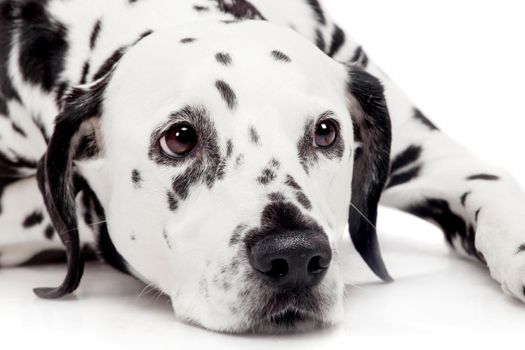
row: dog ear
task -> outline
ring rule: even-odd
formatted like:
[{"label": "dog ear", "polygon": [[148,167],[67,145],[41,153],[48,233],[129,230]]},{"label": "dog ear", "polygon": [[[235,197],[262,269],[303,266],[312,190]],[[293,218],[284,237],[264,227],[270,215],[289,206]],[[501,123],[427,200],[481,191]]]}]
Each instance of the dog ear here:
[{"label": "dog ear", "polygon": [[376,223],[379,200],[388,176],[390,164],[391,130],[391,124],[388,110],[384,95],[384,90],[379,80],[357,66],[348,65],[348,96],[350,104],[350,111],[353,121],[355,142],[361,146],[354,151],[354,167],[352,183],[352,197],[349,218],[349,227],[352,240],[357,250],[374,273],[383,280],[390,282],[392,279],[385,266],[380,252],[376,229]]},{"label": "dog ear", "polygon": [[80,247],[80,243],[77,223],[75,199],[81,188],[82,181],[80,181],[75,173],[74,161],[94,157],[100,152],[100,121],[102,100],[106,79],[95,82],[89,89],[74,88],[65,99],[61,112],[56,119],[54,132],[48,145],[47,151],[39,163],[37,178],[38,184],[52,222],[58,234],[66,249],[67,263],[67,274],[61,285],[55,288],[37,288],[33,291],[40,297],[48,299],[59,298],[74,291],[78,287],[83,273],[84,263]]}]

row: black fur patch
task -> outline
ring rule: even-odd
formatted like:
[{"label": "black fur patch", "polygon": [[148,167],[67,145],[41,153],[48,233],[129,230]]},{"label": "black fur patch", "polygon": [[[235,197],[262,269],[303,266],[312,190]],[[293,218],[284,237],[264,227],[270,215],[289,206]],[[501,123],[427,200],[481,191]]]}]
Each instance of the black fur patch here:
[{"label": "black fur patch", "polygon": [[250,125],[249,130],[250,140],[253,144],[258,145],[260,145],[260,136],[255,127],[251,126]]},{"label": "black fur patch", "polygon": [[269,194],[268,195],[269,200],[273,202],[280,201],[285,201],[285,195],[279,192],[273,192]]},{"label": "black fur patch", "polygon": [[100,19],[96,21],[93,28],[91,32],[90,39],[89,44],[90,42],[90,49],[93,50],[96,46],[100,33],[102,27],[102,23],[101,19]]},{"label": "black fur patch", "polygon": [[90,69],[90,63],[87,61],[86,61],[83,66],[80,81],[79,79],[79,84],[85,84],[87,81],[87,77],[89,73]]},{"label": "black fur patch", "polygon": [[394,158],[391,163],[391,168],[390,173],[392,174],[404,167],[411,165],[418,161],[420,157],[423,149],[419,146],[412,145],[408,147]]},{"label": "black fur patch", "polygon": [[306,195],[301,191],[297,191],[296,194],[296,198],[297,200],[305,209],[310,210],[312,209],[312,205],[310,201]]},{"label": "black fur patch", "polygon": [[17,124],[14,122],[12,122],[11,125],[14,132],[25,138],[27,137],[27,135],[25,131]]},{"label": "black fur patch", "polygon": [[230,55],[228,53],[220,52],[215,55],[216,61],[225,66],[228,66],[232,64],[232,59]]},{"label": "black fur patch", "polygon": [[227,142],[226,151],[226,157],[227,159],[231,158],[231,157],[233,153],[234,148],[233,143],[231,139],[230,138]]},{"label": "black fur patch", "polygon": [[467,180],[471,181],[476,180],[495,181],[500,180],[500,177],[495,175],[489,174],[477,174],[467,177]]},{"label": "black fur patch", "polygon": [[215,0],[217,3],[219,9],[223,12],[233,15],[237,19],[255,19],[264,20],[264,17],[259,11],[256,7],[249,2],[245,0]]},{"label": "black fur patch", "polygon": [[315,41],[316,45],[321,51],[325,52],[326,50],[326,42],[324,38],[323,34],[318,28],[315,33],[316,35]]},{"label": "black fur patch", "polygon": [[320,25],[325,25],[326,23],[326,18],[322,8],[318,0],[307,0],[308,3],[314,12],[315,18]]},{"label": "black fur patch", "polygon": [[49,240],[52,240],[55,232],[54,228],[50,225],[49,225],[45,228],[44,232],[44,236]]},{"label": "black fur patch", "polygon": [[296,190],[302,190],[301,186],[299,185],[291,175],[287,175],[286,178],[285,184],[290,187]]},{"label": "black fur patch", "polygon": [[517,253],[518,254],[525,252],[525,244],[523,244],[518,248]]},{"label": "black fur patch", "polygon": [[332,40],[328,54],[330,57],[334,57],[339,51],[340,49],[344,44],[346,39],[345,38],[345,34],[344,32],[339,26],[335,25],[334,31],[332,35]]},{"label": "black fur patch", "polygon": [[206,12],[210,10],[209,7],[205,6],[194,5],[193,8],[195,11],[200,12]]},{"label": "black fur patch", "polygon": [[408,212],[421,218],[435,222],[444,232],[448,243],[454,248],[454,239],[459,238],[466,253],[481,260],[480,255],[475,246],[475,232],[473,228],[465,222],[463,218],[452,211],[447,201],[440,199],[427,199],[427,200],[407,208]]},{"label": "black fur patch", "polygon": [[195,149],[195,156],[180,158],[172,158],[164,155],[160,148],[160,139],[167,125],[160,125],[152,135],[151,139],[149,155],[150,159],[158,164],[166,166],[175,167],[187,165],[185,170],[181,173],[173,178],[172,185],[174,193],[182,200],[186,199],[189,193],[190,187],[203,183],[212,188],[216,181],[223,179],[225,173],[226,161],[221,156],[216,129],[206,109],[202,107],[194,107],[188,106],[171,115],[171,119],[168,123],[170,126],[173,121],[182,119],[188,121],[195,129],[200,136],[199,142]]},{"label": "black fur patch", "polygon": [[288,63],[292,61],[291,60],[289,56],[278,50],[273,50],[271,53],[272,56],[275,60]]},{"label": "black fur patch", "polygon": [[111,71],[115,65],[121,59],[125,52],[126,47],[122,47],[118,49],[102,64],[102,65],[98,70],[92,79],[96,81],[101,78]]},{"label": "black fur patch", "polygon": [[25,218],[22,224],[23,228],[30,228],[40,224],[43,220],[43,215],[41,211],[34,211]]},{"label": "black fur patch", "polygon": [[431,130],[433,130],[431,131],[439,130],[420,110],[416,108],[415,108],[413,112],[413,117]]},{"label": "black fur patch", "polygon": [[262,172],[262,174],[257,178],[257,182],[263,185],[267,185],[276,179],[277,175],[271,168],[265,168]]},{"label": "black fur patch", "polygon": [[229,84],[221,80],[217,80],[215,85],[228,107],[228,108],[232,110],[236,108],[237,104],[237,98],[235,93],[232,89]]},{"label": "black fur patch", "polygon": [[391,176],[386,188],[387,189],[407,183],[418,177],[421,170],[421,166],[416,166],[405,171],[398,173],[395,174]]},{"label": "black fur patch", "polygon": [[468,197],[471,193],[471,191],[465,193],[461,196],[460,201],[461,199],[461,203],[464,207],[466,204],[466,202]]},{"label": "black fur patch", "polygon": [[137,38],[133,44],[134,45],[135,45],[145,38],[152,34],[153,34],[154,31],[150,29],[149,29],[140,34],[138,38]]},{"label": "black fur patch", "polygon": [[64,67],[64,63],[65,55],[68,49],[67,35],[67,31],[66,27],[55,19],[51,18],[45,7],[47,2],[35,1],[27,1],[22,4],[20,8],[20,18],[19,37],[20,49],[19,62],[21,73],[26,81],[40,85],[47,93],[51,91]]},{"label": "black fur patch", "polygon": [[133,169],[132,171],[131,178],[132,182],[135,187],[136,188],[140,188],[142,184],[143,179],[140,173],[137,169]]},{"label": "black fur patch", "polygon": [[239,224],[234,230],[232,234],[229,242],[229,246],[232,246],[238,244],[240,241],[241,235],[247,228],[248,227],[244,224]]},{"label": "black fur patch", "polygon": [[165,230],[164,229],[162,234],[165,241],[167,245],[170,250],[172,249],[172,244],[169,236],[168,235],[167,231]]},{"label": "black fur patch", "polygon": [[167,194],[167,198],[168,206],[171,211],[176,211],[178,208],[179,204],[177,199],[176,199],[175,195],[172,191],[168,191]]},{"label": "black fur patch", "polygon": [[184,44],[191,43],[195,42],[197,40],[194,38],[184,38],[179,41]]},{"label": "black fur patch", "polygon": [[366,54],[361,46],[359,46],[355,51],[353,57],[352,57],[350,62],[354,64],[356,64],[363,68],[367,68],[369,61],[367,54]]}]

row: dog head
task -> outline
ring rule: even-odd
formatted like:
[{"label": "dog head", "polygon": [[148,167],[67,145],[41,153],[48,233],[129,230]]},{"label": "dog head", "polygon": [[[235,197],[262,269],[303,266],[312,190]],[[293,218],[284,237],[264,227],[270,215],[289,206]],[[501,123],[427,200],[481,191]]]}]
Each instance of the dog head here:
[{"label": "dog head", "polygon": [[89,224],[95,232],[102,255],[116,267],[129,272],[169,295],[178,317],[210,329],[229,332],[293,330],[337,321],[342,312],[343,284],[336,244],[349,229],[358,250],[379,277],[390,279],[379,254],[374,228],[378,201],[389,169],[390,125],[382,88],[378,81],[360,69],[335,62],[293,31],[264,22],[251,21],[236,23],[213,23],[155,32],[128,49],[112,70],[89,86],[74,89],[67,98],[39,172],[39,182],[51,216],[68,252],[68,273],[61,287],[35,290],[40,297],[55,298],[71,292],[78,286],[82,273],[78,228]]}]

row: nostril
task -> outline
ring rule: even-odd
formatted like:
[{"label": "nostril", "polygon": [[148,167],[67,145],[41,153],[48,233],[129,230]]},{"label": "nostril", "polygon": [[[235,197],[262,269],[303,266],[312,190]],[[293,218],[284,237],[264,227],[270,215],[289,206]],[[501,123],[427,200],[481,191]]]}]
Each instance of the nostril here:
[{"label": "nostril", "polygon": [[284,259],[276,259],[271,262],[271,270],[265,273],[271,277],[276,278],[280,278],[284,277],[288,274],[289,270],[288,262]]},{"label": "nostril", "polygon": [[318,256],[313,256],[308,263],[307,269],[309,274],[314,275],[320,274],[326,270],[326,268],[322,262],[322,257]]}]

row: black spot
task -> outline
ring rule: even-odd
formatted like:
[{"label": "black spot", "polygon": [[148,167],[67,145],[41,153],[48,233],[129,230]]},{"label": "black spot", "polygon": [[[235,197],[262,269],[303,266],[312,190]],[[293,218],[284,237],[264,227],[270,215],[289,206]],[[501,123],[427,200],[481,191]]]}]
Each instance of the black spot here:
[{"label": "black spot", "polygon": [[43,220],[43,215],[41,211],[35,211],[27,216],[24,220],[22,224],[24,228],[30,228],[34,226],[39,225]]},{"label": "black spot", "polygon": [[232,246],[237,244],[240,242],[240,238],[243,231],[246,230],[247,226],[244,224],[239,224],[234,230],[232,234],[229,242],[229,246]]},{"label": "black spot", "polygon": [[44,232],[44,236],[49,240],[52,240],[55,232],[54,228],[50,225],[49,225],[45,228]]},{"label": "black spot", "polygon": [[230,85],[225,82],[221,80],[217,80],[215,85],[228,107],[228,108],[232,110],[236,108],[237,104],[237,99],[236,95],[230,86]]},{"label": "black spot", "polygon": [[259,145],[260,143],[261,138],[259,135],[259,134],[255,128],[256,127],[250,126],[249,130],[248,131],[250,134],[250,141],[255,145]]},{"label": "black spot", "polygon": [[387,189],[407,183],[418,177],[419,174],[421,170],[421,166],[416,166],[414,167],[409,169],[403,172],[398,173],[391,176],[386,188]]},{"label": "black spot", "polygon": [[209,7],[205,6],[194,5],[193,8],[195,11],[200,12],[206,12],[210,10]]},{"label": "black spot", "polygon": [[179,41],[184,44],[191,43],[195,42],[197,40],[194,38],[184,38]]},{"label": "black spot", "polygon": [[257,182],[263,185],[267,185],[276,179],[277,175],[276,174],[273,170],[269,168],[265,168],[262,172],[262,174],[257,178]]},{"label": "black spot", "polygon": [[475,246],[475,232],[473,228],[465,222],[465,220],[451,210],[448,202],[441,199],[427,199],[427,200],[407,208],[407,211],[421,218],[433,221],[442,229],[450,246],[454,247],[454,241],[458,236],[462,245],[462,246],[466,253],[481,260],[479,253]]},{"label": "black spot", "polygon": [[23,137],[27,137],[27,135],[25,131],[17,124],[14,122],[11,123],[11,124],[13,131],[17,133],[18,134]]},{"label": "black spot", "polygon": [[291,60],[289,56],[278,50],[273,50],[271,53],[272,56],[275,60],[288,63],[292,61]]},{"label": "black spot", "polygon": [[316,45],[322,52],[326,51],[326,42],[324,38],[323,34],[318,28],[315,33],[316,34],[315,43],[316,41]]},{"label": "black spot", "polygon": [[363,68],[367,68],[369,61],[369,59],[367,55],[361,46],[357,47],[352,58],[350,62],[354,64],[356,64]]},{"label": "black spot", "polygon": [[117,49],[102,65],[98,70],[92,79],[96,81],[101,78],[111,71],[115,65],[115,64],[119,62],[125,52],[125,47],[120,47],[122,48]]},{"label": "black spot", "polygon": [[83,66],[80,81],[79,79],[79,84],[85,84],[87,81],[87,77],[89,73],[90,67],[90,63],[86,61]]},{"label": "black spot", "polygon": [[28,1],[22,4],[20,8],[20,13],[19,38],[20,48],[19,63],[21,72],[25,80],[32,83],[40,85],[45,92],[51,92],[58,78],[64,67],[65,55],[68,49],[68,44],[66,39],[67,33],[66,27],[55,19],[51,17],[46,8],[46,2]]},{"label": "black spot", "polygon": [[300,186],[291,175],[287,175],[286,177],[285,184],[290,187],[296,190],[302,190],[302,188]]},{"label": "black spot", "polygon": [[321,6],[318,0],[307,0],[314,13],[316,20],[322,25],[326,24],[326,18],[323,11]]},{"label": "black spot", "polygon": [[167,200],[169,208],[171,211],[175,211],[178,209],[178,205],[179,207],[178,201],[175,197],[175,195],[172,191],[168,191],[167,194]]},{"label": "black spot", "polygon": [[90,39],[90,48],[92,51],[95,47],[97,43],[100,33],[102,27],[102,23],[101,19],[100,19],[96,21],[93,28],[91,32]]},{"label": "black spot", "polygon": [[232,15],[237,19],[254,19],[263,20],[265,19],[255,6],[249,2],[245,0],[216,0],[218,7],[221,11]]},{"label": "black spot", "polygon": [[345,34],[344,32],[339,26],[335,25],[334,31],[332,35],[332,40],[330,48],[328,52],[329,57],[334,57],[339,51],[345,42]]},{"label": "black spot", "polygon": [[170,250],[172,249],[172,244],[169,236],[168,235],[167,231],[165,230],[164,229],[162,234],[165,241],[167,245]]},{"label": "black spot", "polygon": [[232,64],[232,59],[230,55],[228,53],[220,52],[215,55],[216,61],[225,66],[228,66]]},{"label": "black spot", "polygon": [[226,158],[230,159],[233,153],[234,148],[233,143],[231,139],[230,138],[227,142],[226,153]]},{"label": "black spot", "polygon": [[310,201],[306,195],[301,191],[297,191],[296,193],[296,197],[297,201],[306,209],[311,211],[312,205]]},{"label": "black spot", "polygon": [[140,34],[138,38],[137,38],[133,44],[134,45],[135,45],[145,38],[152,34],[154,31],[150,29],[149,29]]},{"label": "black spot", "polygon": [[439,130],[420,110],[416,108],[415,108],[413,112],[413,117],[431,130],[433,130],[431,131]]},{"label": "black spot", "polygon": [[464,207],[466,204],[466,202],[468,197],[471,193],[470,191],[465,193],[461,196],[460,201],[461,199],[461,203]]},{"label": "black spot", "polygon": [[525,244],[523,244],[518,248],[517,253],[518,254],[525,252]]},{"label": "black spot", "polygon": [[4,116],[5,117],[9,115],[9,113],[6,101],[0,95],[0,116]]},{"label": "black spot", "polygon": [[132,182],[135,187],[136,188],[140,188],[142,184],[142,177],[140,173],[137,169],[133,169],[135,170],[132,170],[131,178]]},{"label": "black spot", "polygon": [[467,177],[467,180],[471,181],[476,180],[495,181],[500,180],[500,177],[495,175],[487,174],[477,174]]},{"label": "black spot", "polygon": [[419,160],[423,149],[419,146],[411,145],[395,157],[393,159],[391,163],[391,168],[390,173],[394,173],[404,167],[411,165]]},{"label": "black spot", "polygon": [[285,201],[285,195],[279,192],[273,192],[269,194],[268,193],[268,197],[272,202],[281,201]]}]

